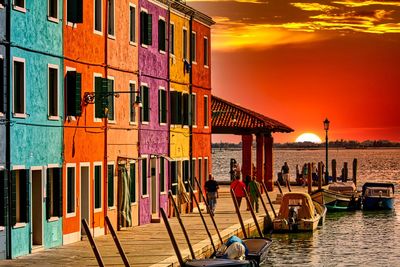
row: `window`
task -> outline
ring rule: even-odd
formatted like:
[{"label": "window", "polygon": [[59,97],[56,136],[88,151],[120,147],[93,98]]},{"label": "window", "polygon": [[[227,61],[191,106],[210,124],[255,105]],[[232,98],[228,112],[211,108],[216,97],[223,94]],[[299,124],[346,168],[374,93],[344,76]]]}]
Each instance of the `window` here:
[{"label": "window", "polygon": [[160,171],[159,175],[160,183],[160,192],[164,192],[166,191],[165,188],[165,159],[161,157],[160,160]]},{"label": "window", "polygon": [[62,217],[62,181],[61,168],[48,168],[47,171],[46,195],[46,219],[50,219],[52,217]]},{"label": "window", "polygon": [[94,0],[94,30],[98,32],[102,32],[102,0]]},{"label": "window", "polygon": [[170,24],[170,37],[169,44],[170,48],[170,52],[173,56],[175,53],[175,46],[174,42],[175,38],[175,28],[174,24]]},{"label": "window", "polygon": [[108,34],[112,36],[116,35],[115,34],[115,11],[114,6],[115,8],[114,0],[108,0]]},{"label": "window", "polygon": [[174,125],[182,124],[182,92],[170,91],[170,106],[171,110],[170,114],[171,118],[171,124],[176,124]]},{"label": "window", "polygon": [[58,117],[59,114],[58,109],[58,98],[59,93],[58,86],[58,66],[49,66],[48,69],[48,113],[49,117]]},{"label": "window", "polygon": [[176,195],[177,193],[178,183],[177,166],[177,162],[175,161],[170,161],[170,165],[171,183],[171,190],[173,195]]},{"label": "window", "polygon": [[136,163],[131,163],[130,166],[130,202],[132,203],[136,203],[137,199],[136,201]]},{"label": "window", "polygon": [[73,23],[83,23],[83,0],[68,0],[67,3],[67,21]]},{"label": "window", "polygon": [[187,192],[190,192],[189,185],[189,160],[186,160],[182,161],[182,175],[184,184]]},{"label": "window", "polygon": [[142,158],[142,196],[144,196],[148,194],[147,185],[147,158]]},{"label": "window", "polygon": [[207,178],[209,173],[208,166],[209,168],[208,163],[208,158],[204,158],[204,176],[206,180]]},{"label": "window", "polygon": [[166,107],[167,102],[166,97],[167,97],[166,90],[162,89],[159,89],[158,99],[159,107],[159,123],[166,123],[167,121],[167,105]]},{"label": "window", "polygon": [[82,112],[81,101],[81,73],[79,73],[75,71],[67,71],[66,80],[66,115],[69,116],[81,116]]},{"label": "window", "polygon": [[196,159],[192,159],[191,161],[190,172],[190,182],[193,188],[196,188],[196,185],[194,179],[196,175]]},{"label": "window", "polygon": [[5,92],[4,75],[5,70],[4,67],[4,60],[2,56],[0,54],[0,113],[4,113],[5,112],[4,101],[4,90]]},{"label": "window", "polygon": [[191,55],[190,53],[191,60],[192,62],[196,62],[196,34],[197,33],[193,32],[191,34],[191,45],[190,49]]},{"label": "window", "polygon": [[146,11],[141,11],[140,16],[140,30],[141,44],[146,45],[152,45],[152,15],[147,13]]},{"label": "window", "polygon": [[209,126],[209,116],[208,107],[209,109],[208,104],[208,96],[204,96],[204,126],[207,127]]},{"label": "window", "polygon": [[188,38],[187,29],[184,28],[183,31],[183,58],[184,60],[188,60],[187,56],[188,44]]},{"label": "window", "polygon": [[141,86],[141,91],[142,103],[141,114],[142,122],[149,122],[149,114],[150,110],[149,103],[149,88],[146,86]]},{"label": "window", "polygon": [[165,52],[166,50],[166,23],[164,19],[159,19],[158,22],[158,45],[159,51]]},{"label": "window", "polygon": [[200,185],[202,185],[202,160],[200,157],[198,160],[198,178],[197,176]]},{"label": "window", "polygon": [[102,207],[102,195],[101,197],[102,191],[102,169],[101,165],[95,165],[94,171],[95,173],[94,181],[95,185],[94,184],[95,193],[94,191],[95,203],[95,209],[101,209]]},{"label": "window", "polygon": [[15,59],[14,57],[13,70],[13,113],[18,114],[25,114],[26,110],[25,109],[25,60],[23,59]]},{"label": "window", "polygon": [[208,38],[206,37],[204,37],[203,44],[204,53],[203,51],[204,60],[203,58],[204,62],[204,66],[208,66],[209,64],[209,51]]},{"label": "window", "polygon": [[75,194],[76,184],[76,170],[75,166],[68,167],[67,165],[67,210],[67,214],[70,213],[74,214],[75,212],[75,198],[76,192]]},{"label": "window", "polygon": [[14,7],[18,7],[20,8],[25,9],[25,0],[14,0]]},{"label": "window", "polygon": [[130,122],[135,122],[136,120],[136,112],[135,105],[136,97],[136,93],[133,92],[137,89],[135,88],[136,84],[134,83],[130,83],[129,86],[130,87],[129,90],[131,92],[130,95]]},{"label": "window", "polygon": [[114,165],[110,164],[108,166],[108,207],[113,207],[114,205]]},{"label": "window", "polygon": [[28,170],[13,170],[12,173],[12,192],[11,196],[12,200],[11,211],[11,215],[12,225],[15,225],[17,223],[29,222],[29,193],[28,180],[29,182]]},{"label": "window", "polygon": [[182,125],[189,125],[189,94],[184,94],[182,95],[183,105],[182,103],[183,107],[182,111],[183,113],[183,118]]},{"label": "window", "polygon": [[136,7],[131,5],[130,6],[130,42],[135,43],[136,41],[136,31],[135,33],[136,27]]},{"label": "window", "polygon": [[192,94],[191,97],[191,125],[196,125],[197,121],[196,106],[196,94]]},{"label": "window", "polygon": [[6,217],[7,211],[7,207],[5,201],[6,201],[7,191],[7,184],[5,177],[6,177],[5,172],[4,170],[0,170],[0,226],[5,226],[6,224],[7,219]]},{"label": "window", "polygon": [[113,95],[114,89],[114,80],[112,79],[108,79],[107,83],[108,83],[107,87],[107,91],[109,94],[107,97],[107,105],[108,111],[107,115],[109,120],[113,122],[115,118],[114,113],[114,93]]},{"label": "window", "polygon": [[58,19],[58,0],[48,0],[48,17],[55,19]]}]

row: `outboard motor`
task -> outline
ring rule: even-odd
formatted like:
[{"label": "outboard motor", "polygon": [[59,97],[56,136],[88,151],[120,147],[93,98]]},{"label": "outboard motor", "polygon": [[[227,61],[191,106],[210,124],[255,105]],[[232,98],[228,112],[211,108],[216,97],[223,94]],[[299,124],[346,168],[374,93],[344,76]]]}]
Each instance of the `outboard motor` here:
[{"label": "outboard motor", "polygon": [[289,210],[288,218],[289,228],[290,229],[296,231],[298,227],[297,224],[297,217],[298,219],[297,209],[293,207],[292,206]]}]

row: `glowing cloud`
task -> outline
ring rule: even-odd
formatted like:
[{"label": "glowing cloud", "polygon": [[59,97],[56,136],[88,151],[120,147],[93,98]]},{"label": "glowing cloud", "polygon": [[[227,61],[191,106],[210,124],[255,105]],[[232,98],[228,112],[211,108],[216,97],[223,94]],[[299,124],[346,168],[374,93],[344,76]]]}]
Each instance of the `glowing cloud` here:
[{"label": "glowing cloud", "polygon": [[376,5],[391,6],[395,6],[400,7],[400,2],[390,1],[391,2],[373,1],[351,1],[335,1],[332,3],[343,5],[349,7],[362,7]]},{"label": "glowing cloud", "polygon": [[307,11],[324,11],[324,12],[333,10],[338,8],[333,6],[316,3],[292,3],[290,4],[302,10]]}]

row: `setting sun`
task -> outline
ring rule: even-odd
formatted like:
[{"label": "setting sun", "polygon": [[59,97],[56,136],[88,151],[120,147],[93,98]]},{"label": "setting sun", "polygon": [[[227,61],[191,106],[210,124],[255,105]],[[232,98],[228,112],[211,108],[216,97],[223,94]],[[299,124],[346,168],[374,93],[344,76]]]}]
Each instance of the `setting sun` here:
[{"label": "setting sun", "polygon": [[313,133],[304,133],[297,137],[296,142],[305,142],[320,143],[322,142],[319,136]]}]

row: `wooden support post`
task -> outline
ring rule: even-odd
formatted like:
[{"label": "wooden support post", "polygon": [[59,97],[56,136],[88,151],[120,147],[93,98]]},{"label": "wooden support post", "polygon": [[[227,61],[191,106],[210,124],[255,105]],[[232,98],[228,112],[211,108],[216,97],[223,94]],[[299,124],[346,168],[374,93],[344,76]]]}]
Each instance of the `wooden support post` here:
[{"label": "wooden support post", "polygon": [[244,238],[247,239],[247,232],[241,215],[239,206],[234,192],[233,189],[230,189],[231,195],[231,197],[233,201],[235,208],[236,213],[238,217],[242,230]]},{"label": "wooden support post", "polygon": [[100,254],[98,250],[95,242],[93,238],[87,223],[85,219],[82,220],[82,224],[84,228],[84,229],[89,240],[91,246],[94,253],[99,266],[100,267],[104,267],[104,263]]},{"label": "wooden support post", "polygon": [[308,190],[309,195],[312,191],[312,171],[311,167],[312,167],[311,163],[308,163],[308,175],[307,177],[308,181],[307,179],[308,189]]},{"label": "wooden support post", "polygon": [[105,221],[112,236],[115,244],[121,257],[123,261],[125,266],[128,267],[130,266],[129,262],[121,245],[114,229],[108,216],[106,216],[105,219]]},{"label": "wooden support post", "polygon": [[265,183],[268,190],[269,191],[273,191],[273,138],[270,133],[264,135],[264,163],[265,161],[264,168],[264,183]]},{"label": "wooden support post", "polygon": [[358,163],[356,158],[354,158],[353,161],[353,181],[356,186],[357,184],[357,171]]},{"label": "wooden support post", "polygon": [[322,166],[322,162],[318,162],[318,190],[321,190],[322,188],[322,179],[323,173]]},{"label": "wooden support post", "polygon": [[346,162],[344,162],[343,173],[343,179],[342,177],[343,182],[347,182],[348,178],[348,163]]},{"label": "wooden support post", "polygon": [[245,176],[249,175],[251,176],[252,160],[252,147],[253,137],[250,133],[250,135],[242,135],[242,165],[241,167],[242,177],[247,177]]},{"label": "wooden support post", "polygon": [[256,137],[256,179],[259,183],[260,182],[263,180],[264,174],[264,135],[262,134],[257,134]]},{"label": "wooden support post", "polygon": [[336,165],[336,161],[334,158],[332,161],[332,172],[333,182],[337,182],[337,174]]}]

